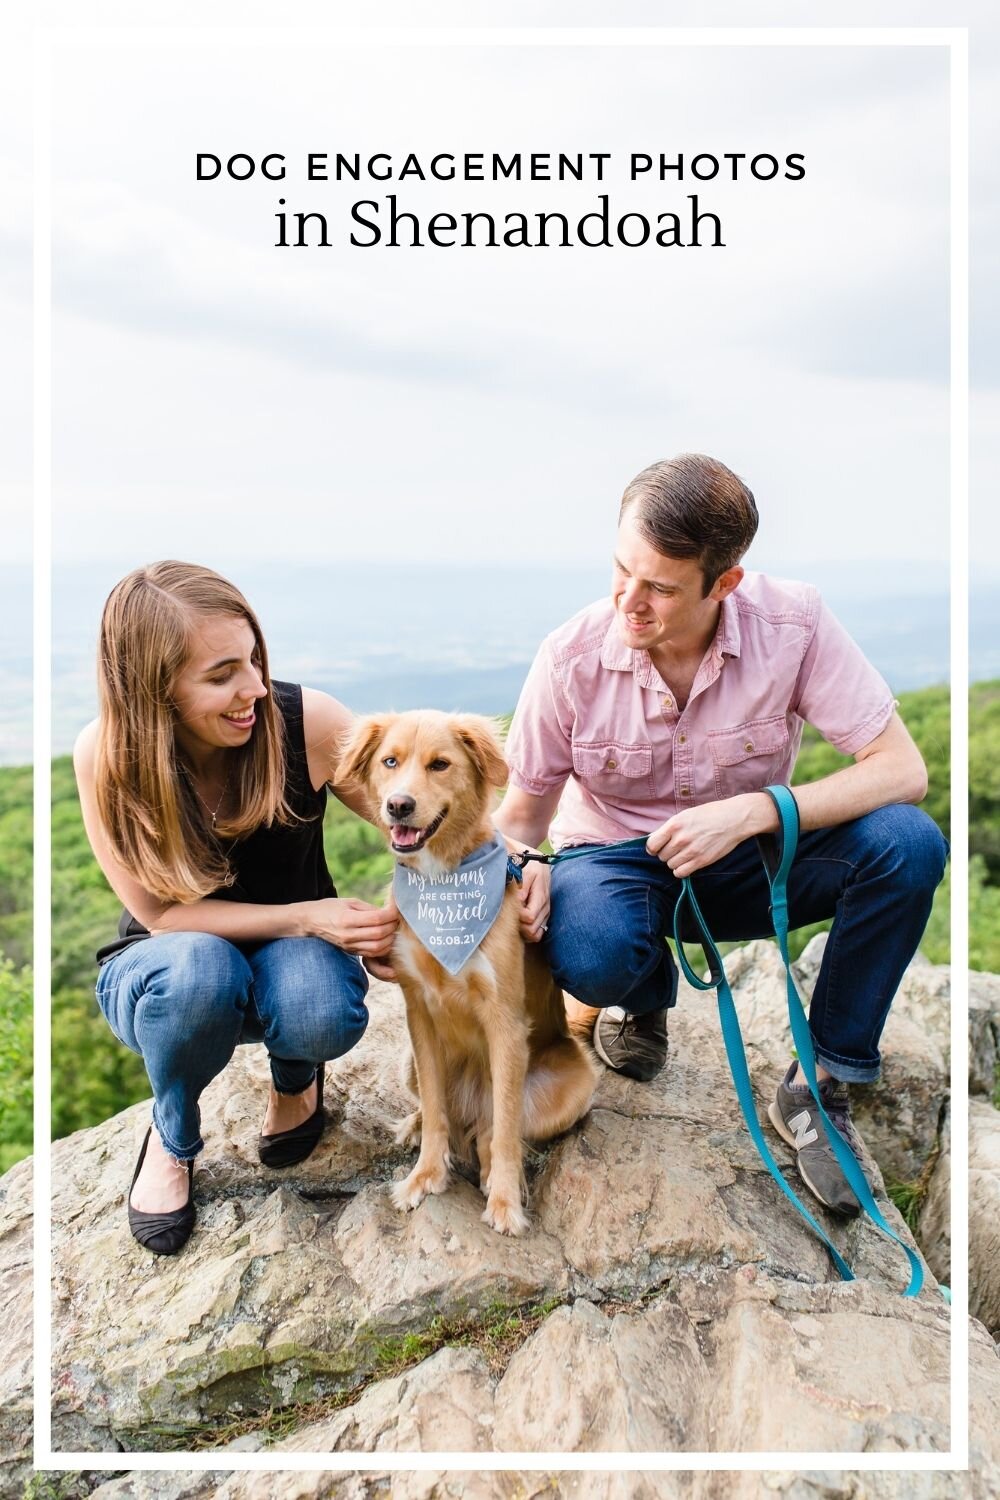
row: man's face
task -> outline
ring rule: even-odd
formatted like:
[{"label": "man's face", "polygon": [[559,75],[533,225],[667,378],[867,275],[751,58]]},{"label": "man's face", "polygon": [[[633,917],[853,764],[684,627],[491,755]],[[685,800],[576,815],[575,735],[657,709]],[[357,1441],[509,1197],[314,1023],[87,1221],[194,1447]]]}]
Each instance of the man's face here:
[{"label": "man's face", "polygon": [[653,652],[666,645],[681,651],[704,649],[715,632],[720,601],[742,577],[742,569],[732,569],[722,577],[728,581],[733,573],[739,576],[720,589],[721,579],[706,598],[703,594],[703,574],[697,560],[671,558],[657,551],[637,529],[628,511],[619,525],[612,581],[612,595],[620,637],[629,647]]}]

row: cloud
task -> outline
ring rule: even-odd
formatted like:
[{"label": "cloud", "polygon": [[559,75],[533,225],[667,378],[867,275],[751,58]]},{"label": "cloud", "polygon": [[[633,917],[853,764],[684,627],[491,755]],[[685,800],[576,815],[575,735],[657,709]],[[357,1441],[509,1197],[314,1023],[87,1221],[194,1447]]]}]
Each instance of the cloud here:
[{"label": "cloud", "polygon": [[[415,557],[559,557],[588,564],[605,555],[608,520],[625,480],[646,462],[682,448],[718,452],[769,497],[771,542],[827,553],[832,516],[836,545],[878,557],[942,555],[948,413],[938,367],[942,266],[943,60],[936,52],[619,49],[240,50],[89,52],[87,73],[65,58],[57,81],[56,413],[59,544],[66,554],[96,549],[95,514],[143,554],[376,556],[401,528]],[[611,198],[652,215],[685,201],[691,187],[726,220],[726,250],[366,251],[350,249],[279,251],[269,246],[276,185],[194,182],[194,153],[283,150],[288,154],[287,205],[337,214],[366,188],[303,184],[300,165],[306,150],[608,151],[620,162],[631,151],[805,150],[807,182],[608,182]],[[590,209],[602,185],[432,184],[405,189],[420,211]]]},{"label": "cloud", "polygon": [[[142,53],[124,87],[148,93],[148,135],[115,182],[78,174],[76,152],[64,148],[58,215],[56,294],[66,308],[161,337],[223,342],[316,370],[499,389],[567,384],[578,399],[601,387],[629,401],[662,401],[660,381],[643,379],[646,308],[661,304],[675,338],[692,342],[706,313],[727,339],[801,368],[906,374],[938,375],[941,185],[935,154],[936,112],[943,111],[941,59],[934,54],[729,51],[550,52],[413,54],[385,52],[267,59],[270,96],[259,120],[249,111],[260,64],[244,56],[222,99],[206,90],[205,59],[151,70]],[[683,210],[691,190],[727,220],[726,251],[483,250],[276,250],[269,244],[279,193],[289,207],[328,212],[341,237],[349,199],[396,191],[403,207],[421,211],[563,209],[574,218],[593,209],[604,185],[616,209]],[[740,148],[781,151],[806,148],[810,166],[806,184],[651,181],[578,185],[302,185],[300,168],[307,149],[415,150],[426,159],[437,149],[605,149],[622,162],[633,148],[674,154]],[[279,185],[192,182],[195,147],[224,156],[238,145],[258,156],[281,146],[289,159],[289,180]],[[186,120],[176,144],[165,145],[155,99],[176,66],[188,77]],[[595,347],[587,332],[600,315],[588,293],[596,275],[617,327]],[[276,127],[274,102],[290,85],[290,70],[297,86],[292,109]],[[518,100],[515,126],[500,104],[512,88]],[[60,114],[74,117],[74,100],[60,93]]]}]

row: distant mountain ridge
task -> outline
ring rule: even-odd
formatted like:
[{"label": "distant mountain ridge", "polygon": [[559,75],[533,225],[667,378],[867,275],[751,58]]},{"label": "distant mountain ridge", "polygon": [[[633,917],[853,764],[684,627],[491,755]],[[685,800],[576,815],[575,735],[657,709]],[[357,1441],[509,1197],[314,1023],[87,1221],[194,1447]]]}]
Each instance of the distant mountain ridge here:
[{"label": "distant mountain ridge", "polygon": [[[600,568],[482,567],[460,569],[422,565],[412,568],[360,563],[353,565],[236,565],[231,571],[262,619],[276,674],[328,690],[358,711],[426,706],[504,714],[513,708],[536,647],[546,633],[607,589],[606,570]],[[949,598],[938,585],[944,568],[886,567],[882,578],[874,564],[819,564],[797,572],[813,581],[897,693],[949,681]],[[79,729],[96,711],[94,660],[100,605],[123,569],[111,561],[100,567],[59,567],[53,575],[53,751],[66,753]],[[10,575],[0,634],[0,764],[24,764],[31,756],[30,601],[23,572],[0,568],[0,581]],[[980,589],[973,593],[970,628],[972,681],[1000,677],[1000,591]]]}]

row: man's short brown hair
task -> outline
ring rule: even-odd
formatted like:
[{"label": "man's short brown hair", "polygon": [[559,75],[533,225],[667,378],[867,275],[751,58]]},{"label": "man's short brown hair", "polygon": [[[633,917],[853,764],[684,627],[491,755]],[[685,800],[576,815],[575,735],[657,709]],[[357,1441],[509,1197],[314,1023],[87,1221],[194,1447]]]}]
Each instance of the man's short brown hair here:
[{"label": "man's short brown hair", "polygon": [[707,595],[720,575],[737,564],[748,549],[757,530],[759,519],[753,494],[741,479],[720,462],[702,454],[683,454],[647,467],[627,485],[621,503],[619,521],[631,509],[639,533],[659,552],[668,557],[697,560],[703,572],[703,595]]}]

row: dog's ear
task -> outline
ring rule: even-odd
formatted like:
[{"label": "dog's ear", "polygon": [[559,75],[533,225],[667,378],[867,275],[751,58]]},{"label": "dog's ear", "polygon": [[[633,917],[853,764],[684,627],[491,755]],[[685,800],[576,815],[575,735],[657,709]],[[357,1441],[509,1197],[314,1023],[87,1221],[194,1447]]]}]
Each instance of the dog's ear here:
[{"label": "dog's ear", "polygon": [[337,784],[350,781],[363,784],[367,782],[373,756],[391,722],[391,717],[369,716],[358,720],[341,741],[334,779]]},{"label": "dog's ear", "polygon": [[461,715],[457,719],[455,728],[459,739],[469,752],[477,772],[488,785],[499,788],[506,786],[509,774],[503,751],[499,726],[487,717],[476,715]]}]

